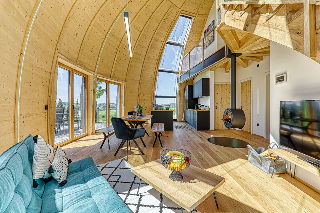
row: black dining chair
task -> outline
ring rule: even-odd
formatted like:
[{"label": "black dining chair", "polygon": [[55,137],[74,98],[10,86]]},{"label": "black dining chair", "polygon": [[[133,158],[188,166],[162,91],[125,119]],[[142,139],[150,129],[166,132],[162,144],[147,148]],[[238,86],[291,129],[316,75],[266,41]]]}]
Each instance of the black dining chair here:
[{"label": "black dining chair", "polygon": [[[143,151],[141,149],[135,140],[135,139],[143,137],[145,134],[145,129],[143,128],[131,128],[128,126],[126,124],[121,118],[112,118],[111,121],[114,128],[115,134],[118,139],[122,139],[122,141],[119,146],[114,156],[116,156],[118,152],[123,146],[127,141],[127,161],[128,159],[128,145],[130,145],[130,150],[131,148],[130,142],[132,139],[140,151],[142,155],[144,155]],[[144,145],[145,145],[143,141],[142,141]]]}]

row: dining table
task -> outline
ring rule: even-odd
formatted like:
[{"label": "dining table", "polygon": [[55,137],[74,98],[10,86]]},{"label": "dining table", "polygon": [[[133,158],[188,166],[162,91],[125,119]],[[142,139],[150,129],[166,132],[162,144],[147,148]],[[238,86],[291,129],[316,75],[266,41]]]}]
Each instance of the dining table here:
[{"label": "dining table", "polygon": [[[143,115],[137,116],[131,115],[127,115],[120,118],[124,120],[125,121],[127,121],[132,128],[137,128],[139,126],[143,127],[143,124],[150,120],[151,120],[151,119],[153,115]],[[148,132],[146,130],[146,134],[149,136]]]}]

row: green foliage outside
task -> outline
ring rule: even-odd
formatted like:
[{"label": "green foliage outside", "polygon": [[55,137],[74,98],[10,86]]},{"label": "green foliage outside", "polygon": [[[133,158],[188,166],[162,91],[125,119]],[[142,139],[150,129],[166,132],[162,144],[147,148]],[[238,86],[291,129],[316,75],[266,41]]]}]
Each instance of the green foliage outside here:
[{"label": "green foliage outside", "polygon": [[98,99],[106,92],[106,88],[102,88],[101,84],[103,83],[106,84],[104,82],[98,81],[97,80],[96,93],[96,99]]},{"label": "green foliage outside", "polygon": [[[106,112],[105,110],[101,110],[98,112],[99,111],[95,112],[99,115],[99,119],[95,122],[98,123],[106,123]],[[111,118],[114,117],[116,117],[116,109],[110,109],[110,121],[111,123]]]}]

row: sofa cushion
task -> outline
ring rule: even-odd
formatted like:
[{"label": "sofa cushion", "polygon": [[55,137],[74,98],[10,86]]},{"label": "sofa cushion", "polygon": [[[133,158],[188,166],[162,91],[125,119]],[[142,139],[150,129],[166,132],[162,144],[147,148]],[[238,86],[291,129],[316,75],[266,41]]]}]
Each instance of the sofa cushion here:
[{"label": "sofa cushion", "polygon": [[52,171],[53,169],[52,177],[59,183],[61,183],[67,179],[68,165],[68,158],[67,158],[65,153],[62,149],[62,148],[58,146],[54,159],[51,165]]},{"label": "sofa cushion", "polygon": [[65,212],[131,212],[121,199],[101,174],[94,164],[92,158],[86,158],[79,161],[70,163],[67,178],[67,182],[64,186],[60,187],[57,181],[53,179],[46,184],[44,193],[42,198],[43,202],[42,209],[42,213]]},{"label": "sofa cushion", "polygon": [[[13,146],[4,152],[0,157],[0,212],[25,212],[29,209],[41,209],[41,200],[35,189],[32,188],[32,173],[30,159],[33,160],[29,155],[33,153],[33,149],[30,153],[29,148],[32,147],[33,140],[30,134],[25,140]],[[40,184],[38,193],[41,194],[41,188],[43,188],[45,184]]]},{"label": "sofa cushion", "polygon": [[43,138],[39,135],[34,137],[35,139],[34,152],[32,169],[33,171],[33,179],[38,179],[43,178],[45,179],[51,177],[51,175],[48,171],[48,170],[52,163],[54,158],[54,153],[55,153],[54,149],[51,145],[46,143]]}]

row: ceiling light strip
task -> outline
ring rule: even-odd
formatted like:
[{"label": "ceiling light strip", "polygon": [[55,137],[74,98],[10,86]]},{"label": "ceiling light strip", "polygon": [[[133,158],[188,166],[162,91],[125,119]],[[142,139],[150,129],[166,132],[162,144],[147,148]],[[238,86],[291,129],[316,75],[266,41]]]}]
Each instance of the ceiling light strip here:
[{"label": "ceiling light strip", "polygon": [[132,57],[132,53],[131,38],[130,34],[129,19],[129,14],[128,12],[124,12],[124,20],[126,31],[128,43],[128,45],[130,57]]},{"label": "ceiling light strip", "polygon": [[35,12],[30,25],[28,33],[26,39],[23,52],[21,61],[21,65],[19,77],[18,95],[17,100],[17,134],[17,144],[19,141],[19,129],[20,111],[20,105],[21,89],[21,85],[23,70],[25,55],[27,48],[29,37],[30,36],[34,21],[36,17],[36,16],[41,4],[42,4],[42,0],[40,0],[40,1]]}]

